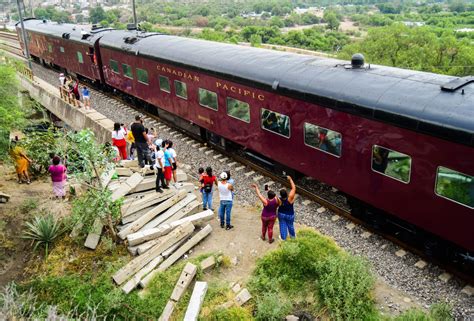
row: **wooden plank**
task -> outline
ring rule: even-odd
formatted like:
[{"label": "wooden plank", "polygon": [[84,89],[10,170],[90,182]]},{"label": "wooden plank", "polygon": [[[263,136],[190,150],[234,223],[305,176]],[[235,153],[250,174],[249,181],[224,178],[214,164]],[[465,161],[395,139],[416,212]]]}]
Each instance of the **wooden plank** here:
[{"label": "wooden plank", "polygon": [[171,300],[169,300],[166,305],[158,321],[168,321],[170,320],[175,307],[175,302]]},{"label": "wooden plank", "polygon": [[159,255],[151,261],[146,265],[139,271],[128,281],[122,286],[122,290],[127,294],[131,292],[139,283],[140,280],[150,272],[163,261],[164,258],[160,255]]},{"label": "wooden plank", "polygon": [[96,218],[93,224],[92,230],[91,231],[88,235],[84,244],[84,246],[90,249],[95,250],[100,240],[101,235],[103,227],[103,226],[102,222],[100,218]]},{"label": "wooden plank", "polygon": [[132,223],[132,222],[137,220],[138,219],[146,213],[152,209],[149,207],[147,208],[145,208],[133,214],[124,217],[123,216],[121,221],[123,225],[124,224],[127,224]]},{"label": "wooden plank", "polygon": [[111,181],[115,173],[115,166],[110,164],[108,165],[106,169],[101,175],[101,178],[100,176],[102,186],[106,187]]},{"label": "wooden plank", "polygon": [[[142,182],[132,190],[131,189],[130,193],[134,193],[141,192],[153,189],[157,188],[156,187],[156,178],[154,177],[145,177]],[[137,173],[136,173],[134,175],[136,174],[141,175]]]},{"label": "wooden plank", "polygon": [[191,234],[194,230],[194,226],[191,223],[180,226],[162,238],[160,240],[155,246],[142,255],[132,260],[118,271],[114,274],[113,279],[117,284],[121,284],[137,272],[148,263],[159,255],[164,251],[177,242]]},{"label": "wooden plank", "polygon": [[178,280],[170,297],[170,299],[176,302],[178,302],[181,298],[185,292],[188,287],[191,283],[197,272],[197,266],[193,264],[188,262],[185,266]]},{"label": "wooden plank", "polygon": [[121,239],[125,239],[126,236],[133,233],[138,231],[140,229],[157,215],[162,212],[166,210],[178,202],[185,197],[187,193],[184,191],[179,191],[179,193],[173,196],[152,209],[135,221],[127,228],[119,232],[118,235]]},{"label": "wooden plank", "polygon": [[188,204],[180,210],[175,214],[163,222],[162,224],[165,224],[173,222],[182,218],[196,213],[200,211],[201,209],[202,202],[198,201],[199,200],[195,200]]},{"label": "wooden plank", "polygon": [[120,163],[122,167],[128,168],[132,167],[136,167],[140,166],[138,164],[138,160],[122,160]]},{"label": "wooden plank", "polygon": [[174,228],[183,224],[187,222],[191,222],[196,226],[201,225],[206,222],[210,220],[214,217],[214,215],[213,211],[208,209],[204,211],[181,219],[170,223],[168,224],[173,228]]},{"label": "wooden plank", "polygon": [[177,178],[177,182],[183,182],[187,181],[187,174],[183,171],[181,169],[177,169],[176,174]]},{"label": "wooden plank", "polygon": [[140,174],[136,173],[131,176],[123,183],[122,183],[118,189],[113,192],[112,196],[112,200],[114,201],[124,196],[132,190],[139,184],[143,181],[143,177]]},{"label": "wooden plank", "polygon": [[[153,278],[157,273],[164,271],[177,261],[177,260],[193,247],[197,244],[208,235],[211,233],[212,229],[211,225],[208,225],[196,234],[179,248],[170,256],[156,269],[151,272],[144,278],[140,282],[140,286],[145,287]],[[147,255],[147,254],[151,249],[143,254],[143,255]],[[184,223],[187,225],[192,223]]]},{"label": "wooden plank", "polygon": [[207,282],[203,282],[197,281],[195,284],[192,295],[191,294],[190,302],[187,309],[183,321],[197,321],[203,301],[207,291],[208,287]]},{"label": "wooden plank", "polygon": [[124,199],[123,205],[130,204],[128,203],[133,202],[146,196],[147,195],[151,194],[156,193],[153,189],[152,191],[147,191],[139,193],[129,194],[125,196],[125,201]]},{"label": "wooden plank", "polygon": [[175,186],[178,190],[185,189],[187,192],[192,193],[195,189],[195,187],[193,183],[187,182],[177,182]]},{"label": "wooden plank", "polygon": [[201,262],[201,269],[203,273],[210,271],[216,265],[216,261],[214,256],[210,255],[212,256],[210,256]]},{"label": "wooden plank", "polygon": [[128,176],[126,177],[133,175],[133,171],[129,168],[121,167],[117,167],[115,170],[118,176]]},{"label": "wooden plank", "polygon": [[130,215],[143,209],[151,206],[155,204],[163,201],[171,197],[175,192],[171,190],[167,190],[162,193],[152,192],[139,199],[129,202],[121,207],[122,216]]},{"label": "wooden plank", "polygon": [[148,241],[151,240],[155,239],[168,233],[172,230],[172,227],[168,224],[163,224],[159,226],[160,227],[145,230],[130,234],[127,236],[128,244],[131,246],[135,246]]},{"label": "wooden plank", "polygon": [[188,240],[185,238],[184,238],[177,243],[172,246],[168,249],[164,251],[161,255],[166,259],[168,257],[182,245]]},{"label": "wooden plank", "polygon": [[178,212],[188,204],[197,199],[196,195],[192,194],[188,194],[185,190],[181,190],[178,192],[180,196],[184,193],[185,197],[167,210],[165,212],[151,220],[147,223],[141,228],[142,232],[144,230],[153,228],[158,226],[165,221],[170,218]]}]

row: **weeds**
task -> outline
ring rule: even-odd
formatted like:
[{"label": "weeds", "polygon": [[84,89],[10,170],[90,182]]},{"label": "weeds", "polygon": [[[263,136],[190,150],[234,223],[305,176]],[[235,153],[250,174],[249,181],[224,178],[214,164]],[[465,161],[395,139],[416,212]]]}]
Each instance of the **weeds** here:
[{"label": "weeds", "polygon": [[368,267],[368,263],[360,258],[347,255],[337,255],[329,258],[323,262],[321,262],[320,277],[317,284],[318,290],[318,295],[323,305],[327,307],[332,320],[358,320],[356,319],[370,320],[377,319],[374,303],[371,297],[370,293],[374,285],[374,278],[371,274]]},{"label": "weeds", "polygon": [[450,305],[446,303],[437,303],[432,305],[428,314],[423,311],[419,309],[410,309],[398,316],[393,319],[395,321],[449,321],[454,320],[452,313],[452,309]]},{"label": "weeds", "polygon": [[267,293],[257,299],[257,309],[255,318],[259,321],[277,321],[282,320],[290,312],[292,308],[291,304],[286,297],[279,295],[275,293]]},{"label": "weeds", "polygon": [[28,214],[34,210],[38,208],[38,200],[34,198],[28,198],[30,199],[26,199],[20,206],[20,212],[23,214]]},{"label": "weeds", "polygon": [[38,246],[44,246],[45,250],[45,256],[48,257],[48,251],[49,247],[53,242],[57,238],[64,232],[64,228],[62,227],[62,223],[54,218],[52,214],[49,214],[45,216],[36,216],[32,222],[26,222],[26,229],[22,238],[34,240],[34,250],[36,250]]}]

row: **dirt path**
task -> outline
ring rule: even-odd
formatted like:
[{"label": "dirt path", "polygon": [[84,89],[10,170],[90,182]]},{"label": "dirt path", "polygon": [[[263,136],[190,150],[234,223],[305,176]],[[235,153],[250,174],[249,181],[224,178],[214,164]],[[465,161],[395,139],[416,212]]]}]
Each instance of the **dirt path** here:
[{"label": "dirt path", "polygon": [[33,180],[30,185],[22,184],[17,183],[13,166],[9,165],[0,165],[0,176],[2,179],[0,185],[0,190],[5,193],[11,196],[9,202],[0,204],[0,288],[12,281],[17,281],[21,280],[24,269],[32,257],[40,255],[40,253],[32,251],[31,243],[21,237],[23,233],[25,222],[37,215],[47,211],[59,216],[64,216],[68,214],[70,210],[69,204],[51,199],[51,186],[48,178],[37,180]]}]

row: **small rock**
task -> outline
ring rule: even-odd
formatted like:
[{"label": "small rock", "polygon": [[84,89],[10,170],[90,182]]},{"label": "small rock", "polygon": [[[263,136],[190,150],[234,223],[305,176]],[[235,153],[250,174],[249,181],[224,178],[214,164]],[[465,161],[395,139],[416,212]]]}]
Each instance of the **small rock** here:
[{"label": "small rock", "polygon": [[407,252],[402,249],[401,249],[395,252],[395,254],[396,256],[401,258],[405,256],[407,253]]},{"label": "small rock", "polygon": [[232,290],[234,293],[238,293],[241,289],[241,287],[239,283],[237,283],[232,286]]},{"label": "small rock", "polygon": [[300,318],[294,315],[288,315],[287,317],[286,315],[285,321],[298,321],[299,319]]},{"label": "small rock", "polygon": [[404,297],[403,300],[405,303],[410,303],[411,301],[411,299],[407,297]]},{"label": "small rock", "polygon": [[461,293],[465,294],[469,297],[474,295],[474,287],[470,286],[471,285],[466,285],[461,291]]},{"label": "small rock", "polygon": [[347,229],[349,230],[353,230],[355,228],[355,224],[353,223],[348,223],[346,226]]},{"label": "small rock", "polygon": [[428,263],[422,260],[420,260],[415,263],[415,267],[417,267],[419,269],[424,269],[426,266],[427,264]]},{"label": "small rock", "polygon": [[238,263],[238,259],[235,255],[231,260],[231,262],[235,267]]},{"label": "small rock", "polygon": [[365,239],[368,239],[372,234],[371,232],[365,231],[365,232],[361,234],[361,237]]},{"label": "small rock", "polygon": [[317,209],[317,212],[320,214],[325,212],[327,210],[323,207],[321,207]]},{"label": "small rock", "polygon": [[331,217],[331,220],[334,222],[338,221],[340,218],[340,216],[336,215],[335,215]]},{"label": "small rock", "polygon": [[438,277],[442,282],[447,283],[452,277],[452,275],[448,273],[444,272],[446,273],[443,273]]}]

